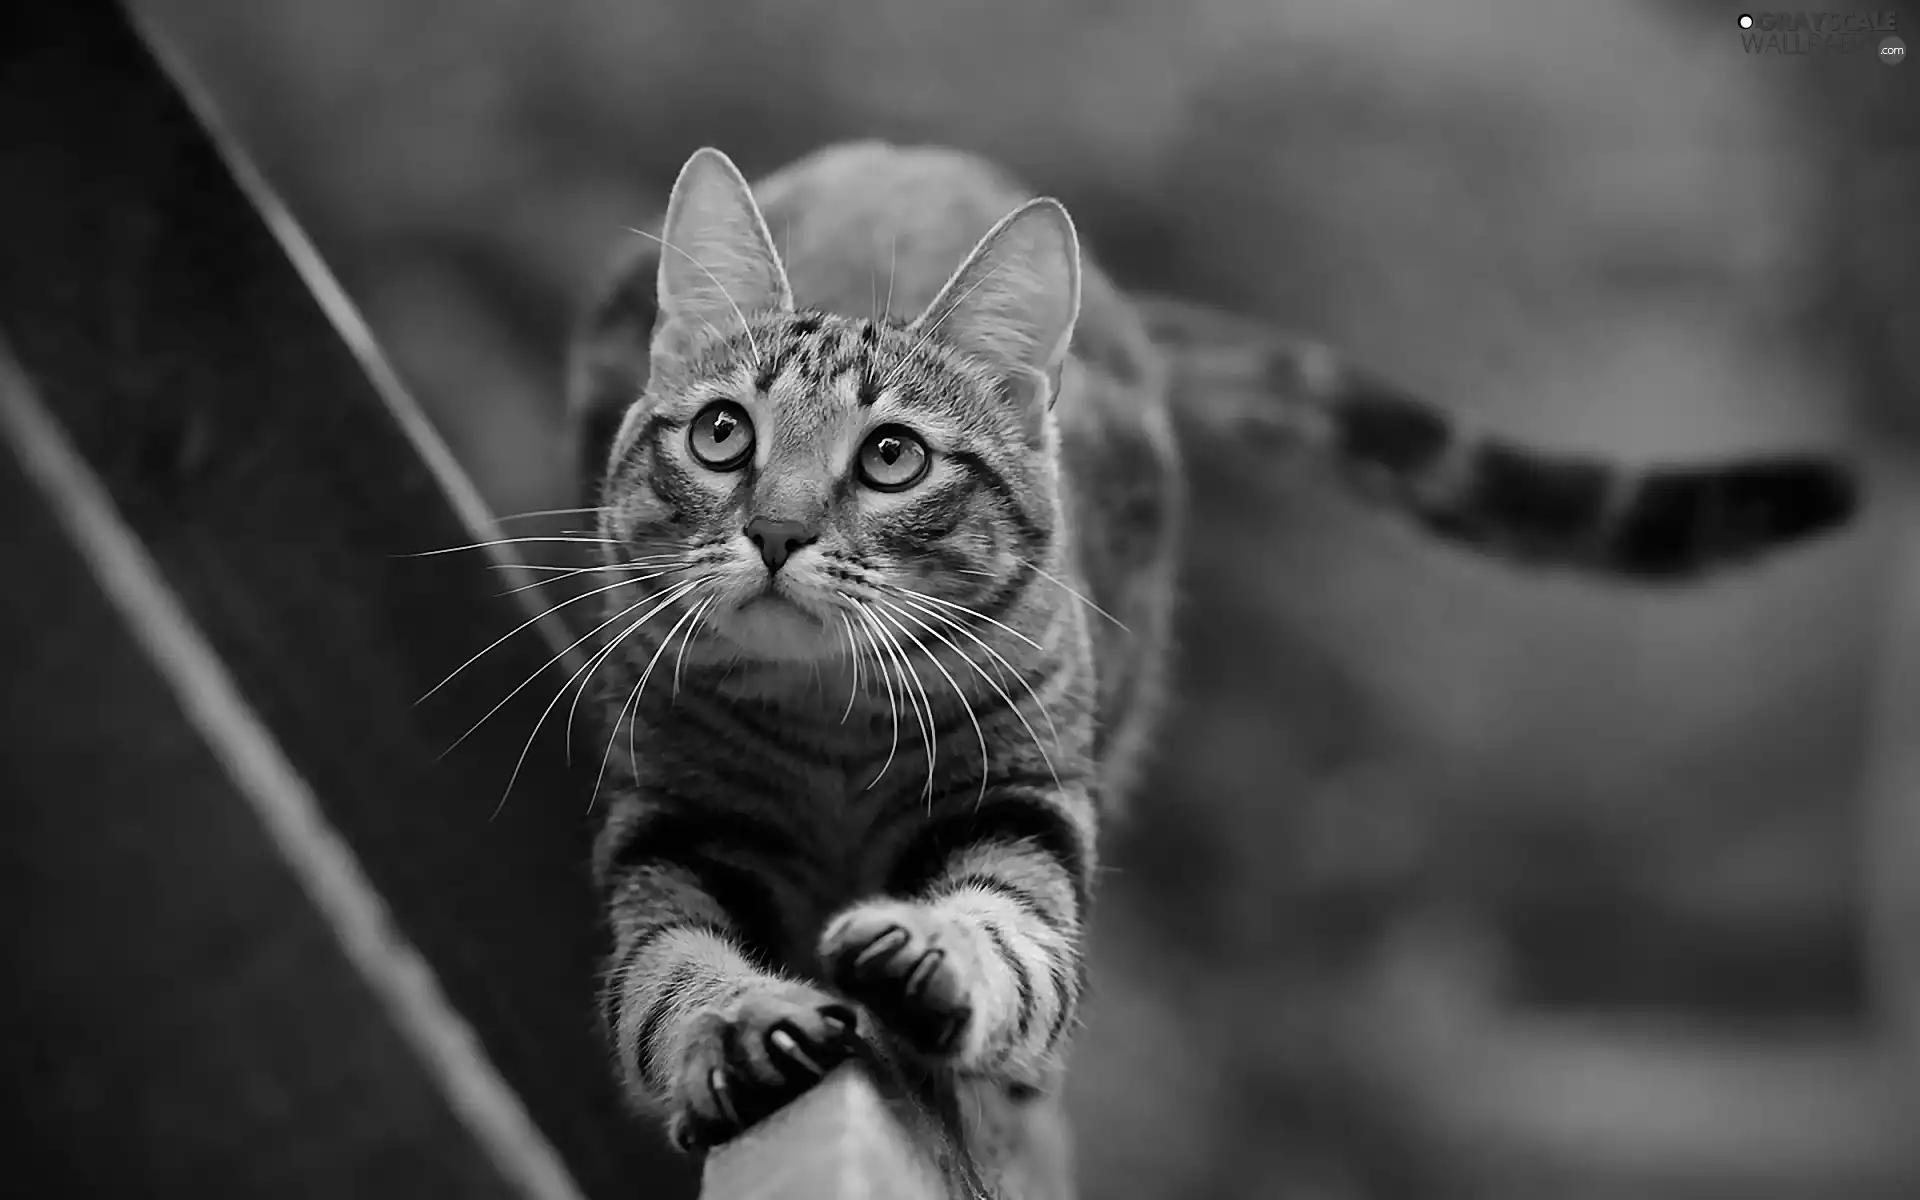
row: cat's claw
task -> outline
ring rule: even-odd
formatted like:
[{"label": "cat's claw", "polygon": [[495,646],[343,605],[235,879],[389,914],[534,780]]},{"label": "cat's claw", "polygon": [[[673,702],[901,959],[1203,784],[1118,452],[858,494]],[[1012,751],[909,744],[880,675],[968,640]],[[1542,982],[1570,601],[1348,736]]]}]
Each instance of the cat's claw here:
[{"label": "cat's claw", "polygon": [[798,1097],[856,1051],[856,1015],[852,1010],[809,988],[793,985],[746,994],[722,1011],[698,1016],[682,1057],[668,1121],[668,1134],[683,1151],[702,1152],[730,1140]]},{"label": "cat's claw", "polygon": [[868,1008],[875,1017],[916,1052],[932,1058],[951,1058],[962,1048],[974,1014],[964,942],[933,913],[919,906],[899,902],[858,906],[832,921],[821,939],[820,958],[833,985]]}]

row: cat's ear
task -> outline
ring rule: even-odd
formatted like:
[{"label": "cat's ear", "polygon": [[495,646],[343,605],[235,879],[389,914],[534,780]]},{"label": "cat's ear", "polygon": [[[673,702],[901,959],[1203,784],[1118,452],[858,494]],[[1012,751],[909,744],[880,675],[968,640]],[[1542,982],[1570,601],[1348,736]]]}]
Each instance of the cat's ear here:
[{"label": "cat's ear", "polygon": [[1038,198],[1020,206],[989,230],[912,327],[958,348],[1001,365],[1057,383],[1078,315],[1081,287],[1078,239],[1065,207],[1051,198]]},{"label": "cat's ear", "polygon": [[713,148],[701,148],[690,157],[675,180],[664,221],[656,290],[663,334],[712,329],[730,333],[738,329],[750,312],[792,310],[791,288],[761,212],[744,177],[728,156]]}]

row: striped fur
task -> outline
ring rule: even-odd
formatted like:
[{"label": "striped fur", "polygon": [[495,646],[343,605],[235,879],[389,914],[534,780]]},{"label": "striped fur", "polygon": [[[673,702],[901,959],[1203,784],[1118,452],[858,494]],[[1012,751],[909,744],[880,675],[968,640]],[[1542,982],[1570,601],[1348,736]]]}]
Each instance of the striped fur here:
[{"label": "striped fur", "polygon": [[1810,453],[1784,453],[1635,468],[1588,457],[1540,452],[1479,431],[1377,377],[1343,362],[1326,347],[1277,335],[1257,323],[1174,299],[1144,297],[1140,302],[1154,339],[1171,357],[1178,419],[1215,437],[1271,448],[1301,447],[1336,465],[1355,493],[1406,515],[1432,534],[1487,554],[1538,567],[1558,567],[1649,583],[1683,583],[1760,557],[1848,524],[1860,505],[1856,475],[1832,458]]},{"label": "striped fur", "polygon": [[[672,247],[638,260],[661,299],[649,332],[617,290],[577,349],[575,388],[626,390],[600,490],[607,622],[593,679],[608,717],[607,807],[594,865],[615,935],[602,1011],[629,1094],[689,1147],[710,1146],[758,1120],[846,1056],[869,1054],[948,1127],[955,1190],[1070,1196],[1065,1153],[1032,1148],[1050,1118],[1085,979],[1082,961],[1103,799],[1128,781],[1153,707],[1135,698],[1158,682],[1178,507],[1171,439],[1143,332],[1105,277],[1082,265],[1064,211],[1026,197],[964,156],[864,146],[763,183],[763,221],[726,160],[703,151],[684,172],[662,230]],[[890,428],[908,428],[932,450],[927,477],[900,493],[864,486],[856,468],[864,438]],[[694,452],[701,413],[718,399],[739,404],[756,442],[739,470],[711,470]],[[788,560],[771,572],[746,531],[756,516],[807,532]],[[1126,506],[1132,530],[1100,529],[1096,507]],[[771,250],[770,223],[790,247],[783,269]],[[1130,456],[1131,470],[1104,470],[1111,452]],[[901,203],[918,189],[939,203]]]},{"label": "striped fur", "polygon": [[[1130,790],[1163,696],[1183,499],[1179,443],[1311,448],[1357,488],[1445,538],[1497,556],[1644,579],[1681,579],[1843,524],[1855,505],[1851,476],[1811,457],[1634,472],[1470,438],[1447,416],[1251,322],[1174,301],[1126,299],[1093,263],[1080,263],[1070,358],[1020,342],[1021,291],[954,270],[1027,195],[990,165],[958,152],[856,143],[822,149],[753,189],[716,154],[688,164],[662,229],[675,248],[637,242],[571,344],[569,399],[609,540],[603,649],[592,676],[607,713],[607,810],[595,862],[614,937],[603,1011],[627,1091],[689,1146],[711,1145],[766,1115],[844,1057],[863,1055],[960,1135],[950,1166],[957,1194],[1072,1195],[1054,1100],[1079,998],[1099,818]],[[933,469],[907,492],[877,496],[852,473],[861,438],[889,422],[911,428],[932,446]],[[756,429],[752,461],[731,475],[689,457],[690,425],[714,399],[738,401]],[[778,575],[794,585],[789,607],[745,604],[768,576],[743,524],[758,514],[808,533]],[[955,321],[915,325],[966,289],[992,301]]]}]

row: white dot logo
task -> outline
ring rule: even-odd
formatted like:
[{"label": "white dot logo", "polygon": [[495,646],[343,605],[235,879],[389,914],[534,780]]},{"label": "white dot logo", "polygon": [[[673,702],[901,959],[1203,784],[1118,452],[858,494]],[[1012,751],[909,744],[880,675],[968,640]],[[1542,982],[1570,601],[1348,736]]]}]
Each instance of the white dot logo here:
[{"label": "white dot logo", "polygon": [[1738,24],[1741,29],[1751,29],[1754,24],[1754,19],[1751,15],[1743,14],[1738,17]]}]

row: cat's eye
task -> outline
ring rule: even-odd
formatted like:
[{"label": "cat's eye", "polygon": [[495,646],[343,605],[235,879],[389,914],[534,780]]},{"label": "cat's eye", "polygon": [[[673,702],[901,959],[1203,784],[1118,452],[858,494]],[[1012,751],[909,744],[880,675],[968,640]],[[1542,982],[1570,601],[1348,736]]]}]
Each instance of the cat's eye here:
[{"label": "cat's eye", "polygon": [[891,492],[904,490],[919,482],[929,469],[931,456],[925,444],[917,435],[900,426],[886,426],[874,431],[862,444],[857,461],[859,476],[865,484],[877,490]]},{"label": "cat's eye", "polygon": [[743,466],[751,456],[754,448],[754,432],[750,417],[739,404],[727,399],[707,404],[695,417],[688,431],[688,447],[694,458],[709,469],[717,471],[733,471]]}]

